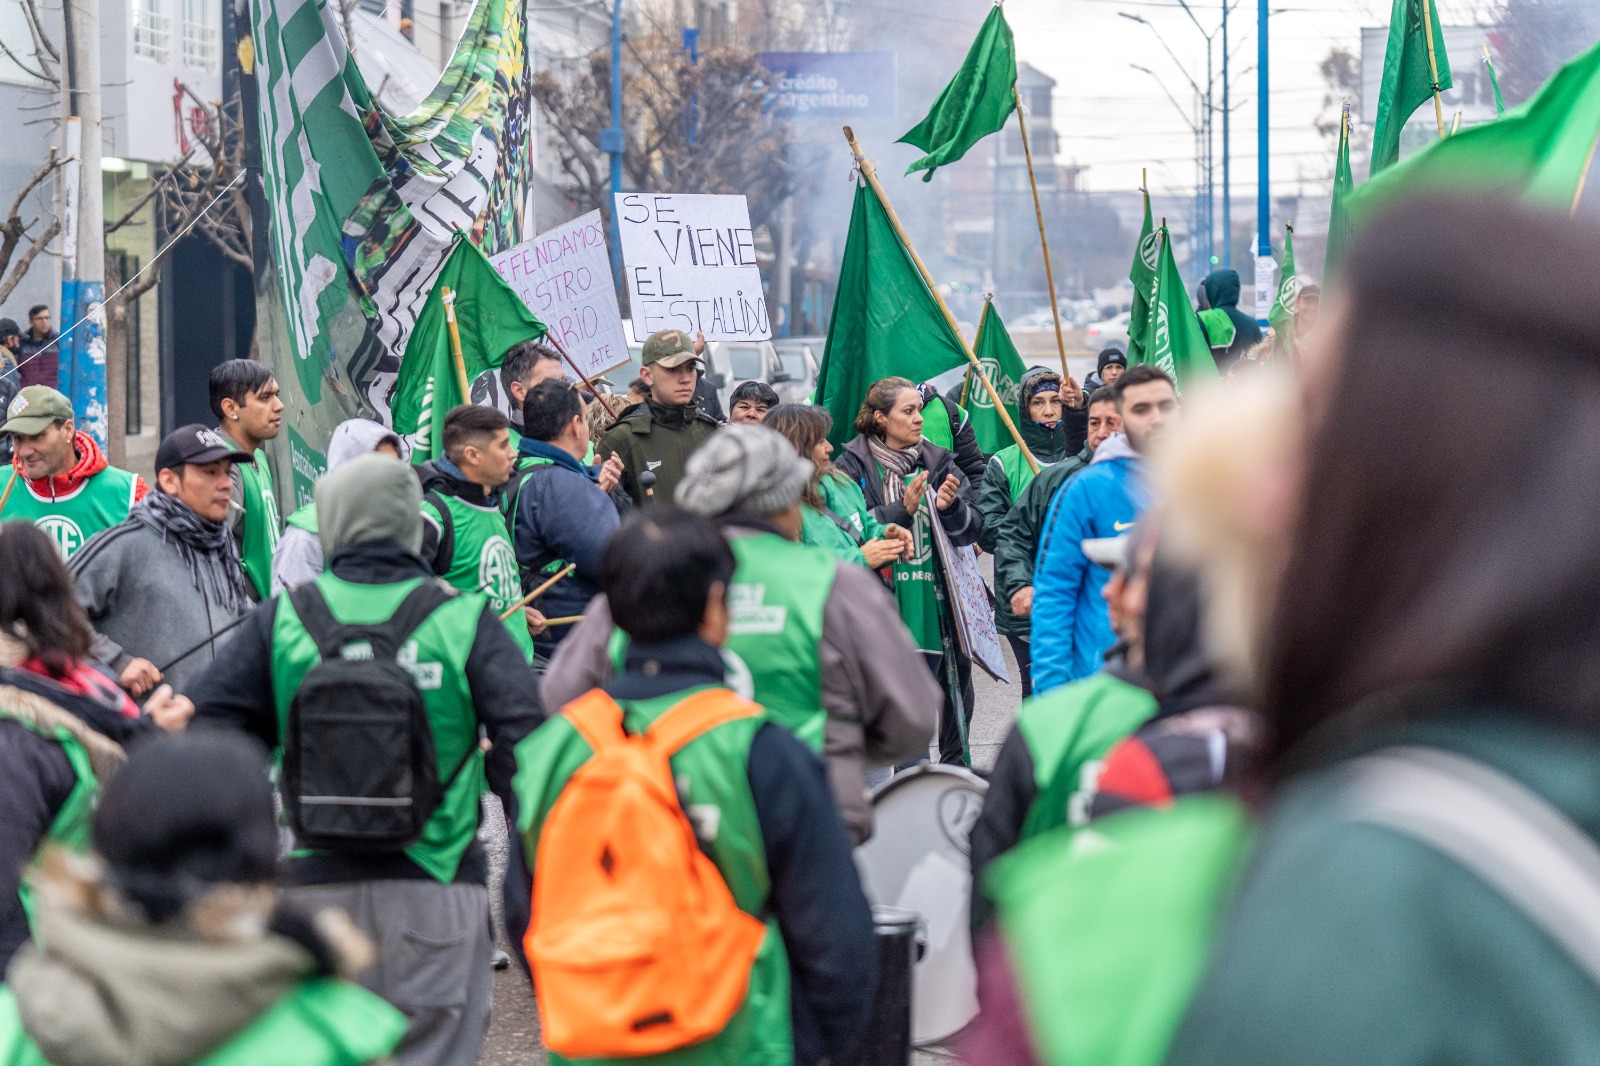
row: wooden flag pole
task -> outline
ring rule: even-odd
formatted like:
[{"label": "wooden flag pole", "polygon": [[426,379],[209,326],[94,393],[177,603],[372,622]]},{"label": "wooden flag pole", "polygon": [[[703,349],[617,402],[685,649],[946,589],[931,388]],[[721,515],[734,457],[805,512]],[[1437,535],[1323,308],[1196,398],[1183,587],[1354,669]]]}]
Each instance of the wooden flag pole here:
[{"label": "wooden flag pole", "polygon": [[18,472],[14,467],[12,473],[3,493],[4,494],[0,494],[0,513],[3,513],[5,507],[18,479]]},{"label": "wooden flag pole", "polygon": [[1432,18],[1431,9],[1431,0],[1423,0],[1423,26],[1428,58],[1432,80],[1433,94],[1439,138],[1443,139],[1445,134],[1435,46],[1431,31]]},{"label": "wooden flag pole", "polygon": [[557,338],[547,330],[544,338],[552,345],[573,371],[590,390],[615,423],[618,419],[618,413],[607,401],[593,381],[580,369],[561,344]]},{"label": "wooden flag pole", "polygon": [[505,621],[518,611],[524,608],[555,584],[573,572],[576,564],[569,564],[538,586],[499,616],[500,620]]},{"label": "wooden flag pole", "polygon": [[[1013,94],[1038,227],[1040,235],[1049,297],[1066,396],[1081,397],[1082,393],[1068,371],[1063,334],[1053,277],[1053,268],[1049,252],[1040,198],[1019,90],[1013,81]],[[1074,403],[1066,406],[1078,406]]]},{"label": "wooden flag pole", "polygon": [[845,126],[843,130],[858,167],[882,206],[894,231],[911,258],[931,295],[936,302],[954,336],[960,341],[965,355],[988,394],[997,412],[1034,473],[1040,471],[1040,465],[1027,446],[1004,404],[961,331],[954,316],[943,299],[926,266],[916,251],[877,178],[873,165],[864,156],[851,127]]},{"label": "wooden flag pole", "polygon": [[441,299],[445,309],[447,325],[454,363],[462,395],[462,403],[471,404],[470,382],[467,377],[455,309],[455,292],[448,288],[441,288]]}]

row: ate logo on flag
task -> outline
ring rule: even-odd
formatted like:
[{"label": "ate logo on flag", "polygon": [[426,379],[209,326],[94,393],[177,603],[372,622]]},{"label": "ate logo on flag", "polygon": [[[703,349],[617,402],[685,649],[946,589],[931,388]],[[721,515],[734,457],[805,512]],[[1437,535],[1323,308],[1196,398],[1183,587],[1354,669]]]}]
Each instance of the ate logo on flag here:
[{"label": "ate logo on flag", "polygon": [[[998,360],[986,357],[978,360],[983,373],[989,380],[1005,405],[1014,406],[1018,403],[1020,392],[1020,385],[1005,374]],[[988,390],[979,384],[972,388],[969,400],[974,406],[987,410],[993,410],[994,406]]]},{"label": "ate logo on flag", "polygon": [[1163,300],[1157,304],[1157,309],[1154,336],[1152,340],[1153,363],[1160,369],[1170,375],[1175,375],[1175,367],[1172,353],[1169,314],[1166,304]]},{"label": "ate logo on flag", "polygon": [[1285,276],[1280,286],[1278,302],[1292,314],[1292,305],[1297,294],[1296,276],[1292,273]]},{"label": "ate logo on flag", "polygon": [[1139,246],[1138,253],[1141,260],[1147,269],[1154,271],[1157,267],[1159,259],[1159,234],[1152,232],[1143,238]]}]

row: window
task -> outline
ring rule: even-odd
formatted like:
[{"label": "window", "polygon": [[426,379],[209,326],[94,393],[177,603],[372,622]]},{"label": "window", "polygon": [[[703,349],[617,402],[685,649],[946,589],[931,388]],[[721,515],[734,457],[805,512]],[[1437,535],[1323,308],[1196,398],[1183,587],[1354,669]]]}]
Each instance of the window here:
[{"label": "window", "polygon": [[733,380],[737,381],[765,379],[765,369],[761,345],[729,344],[728,348]]},{"label": "window", "polygon": [[221,15],[211,9],[217,0],[182,0],[182,57],[184,66],[214,74],[218,69],[219,35],[217,27],[212,24],[214,15]]},{"label": "window", "polygon": [[170,26],[168,17],[161,11],[161,0],[134,0],[132,44],[133,53],[163,63],[169,62],[170,53]]}]

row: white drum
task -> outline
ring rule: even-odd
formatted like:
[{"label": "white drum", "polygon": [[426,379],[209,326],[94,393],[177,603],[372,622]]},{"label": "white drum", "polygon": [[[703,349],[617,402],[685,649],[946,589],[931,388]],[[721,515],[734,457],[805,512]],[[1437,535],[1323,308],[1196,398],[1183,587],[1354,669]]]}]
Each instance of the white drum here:
[{"label": "white drum", "polygon": [[972,958],[969,925],[971,882],[968,837],[982,807],[988,784],[976,775],[959,767],[931,764],[898,774],[873,792],[874,835],[854,852],[866,894],[871,903],[914,911],[922,916],[926,947],[913,972],[911,1035],[913,1044],[924,1045],[942,1041],[963,1029],[977,1014],[976,971]]}]

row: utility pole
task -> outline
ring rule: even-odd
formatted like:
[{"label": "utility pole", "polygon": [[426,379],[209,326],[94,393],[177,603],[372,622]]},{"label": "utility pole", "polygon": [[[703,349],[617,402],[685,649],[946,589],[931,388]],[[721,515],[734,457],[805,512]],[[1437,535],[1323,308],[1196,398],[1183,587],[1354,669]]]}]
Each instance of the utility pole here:
[{"label": "utility pole", "polygon": [[94,0],[66,0],[62,7],[66,44],[66,102],[69,144],[74,138],[71,127],[76,124],[78,148],[76,205],[71,227],[75,235],[70,265],[64,262],[60,318],[64,330],[81,320],[87,319],[58,343],[59,357],[78,428],[90,434],[103,448],[108,445],[104,292],[104,231],[101,153],[102,124],[99,4]]},{"label": "utility pole", "polygon": [[608,239],[610,260],[614,284],[625,299],[627,288],[623,283],[623,269],[620,246],[620,232],[617,220],[614,196],[621,191],[625,137],[622,127],[622,0],[614,0],[611,33],[611,57],[610,128],[600,131],[600,149],[610,155],[610,189],[613,199],[608,217],[610,221]]},{"label": "utility pole", "polygon": [[1274,267],[1271,242],[1272,221],[1271,216],[1269,139],[1270,135],[1269,91],[1269,0],[1258,0],[1258,244],[1255,270],[1256,318],[1264,328],[1274,286]]}]

